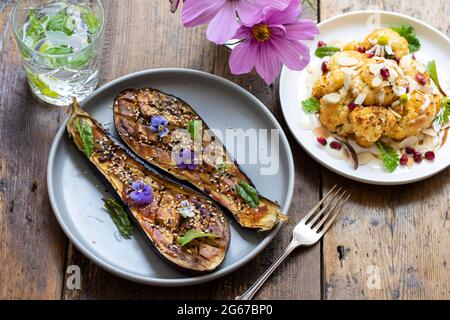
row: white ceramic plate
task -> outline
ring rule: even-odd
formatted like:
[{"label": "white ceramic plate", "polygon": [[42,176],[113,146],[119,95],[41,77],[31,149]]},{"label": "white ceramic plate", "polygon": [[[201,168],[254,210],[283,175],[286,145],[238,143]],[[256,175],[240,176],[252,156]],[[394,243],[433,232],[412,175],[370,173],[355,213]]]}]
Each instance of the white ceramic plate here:
[{"label": "white ceramic plate", "polygon": [[[53,143],[48,162],[48,188],[50,200],[55,214],[64,232],[80,251],[101,267],[121,277],[146,284],[165,286],[176,286],[197,284],[218,278],[242,266],[256,256],[273,238],[280,228],[281,224],[269,233],[259,233],[241,228],[230,215],[231,243],[225,259],[221,266],[212,273],[199,276],[186,275],[169,266],[157,256],[136,230],[132,239],[119,241],[116,237],[116,228],[107,213],[103,208],[102,198],[111,197],[91,170],[85,158],[76,148],[66,133],[66,120],[59,130]],[[82,103],[82,107],[89,112],[117,138],[113,123],[112,105],[115,98],[123,90],[129,88],[153,87],[179,97],[189,103],[211,127],[223,132],[228,128],[243,128],[279,129],[280,134],[279,139],[273,142],[279,146],[279,170],[275,175],[265,176],[260,174],[261,163],[241,166],[253,181],[262,195],[279,203],[283,212],[287,212],[291,201],[294,182],[294,167],[291,151],[286,138],[275,118],[262,103],[249,93],[237,85],[220,77],[198,71],[182,69],[159,69],[135,73],[118,79],[95,91],[92,96]],[[274,145],[269,145],[269,149],[273,150]]]},{"label": "white ceramic plate", "polygon": [[[348,178],[366,183],[384,185],[396,185],[409,183],[421,180],[436,174],[450,165],[450,143],[446,143],[437,153],[435,162],[424,161],[419,165],[415,164],[411,169],[400,167],[392,173],[385,170],[380,162],[374,161],[355,170],[345,161],[336,159],[331,156],[318,144],[312,131],[301,129],[301,118],[306,115],[301,107],[301,101],[309,97],[305,87],[306,69],[300,72],[288,70],[285,66],[282,71],[280,83],[280,96],[283,113],[289,127],[299,143],[310,155],[323,165],[331,170]],[[404,15],[382,11],[359,11],[338,16],[325,21],[319,24],[320,34],[317,40],[308,43],[311,49],[312,55],[311,63],[316,63],[319,59],[312,54],[316,49],[318,39],[327,42],[339,40],[346,42],[353,40],[361,40],[374,29],[374,23],[380,22],[382,26],[390,26],[400,24],[408,24],[414,27],[422,45],[421,49],[416,55],[418,59],[425,62],[432,59],[436,60],[441,83],[448,87],[449,79],[444,78],[449,76],[446,70],[450,70],[449,54],[450,50],[450,41],[446,36],[434,28],[418,20]]]}]

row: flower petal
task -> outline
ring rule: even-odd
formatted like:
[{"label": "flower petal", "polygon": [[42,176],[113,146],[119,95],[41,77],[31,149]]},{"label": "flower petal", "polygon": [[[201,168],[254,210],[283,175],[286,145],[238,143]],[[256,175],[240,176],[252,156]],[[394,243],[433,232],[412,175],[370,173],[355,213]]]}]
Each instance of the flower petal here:
[{"label": "flower petal", "polygon": [[295,22],[299,17],[302,11],[302,7],[300,1],[301,0],[292,0],[288,6],[284,10],[280,10],[272,7],[267,7],[263,10],[264,12],[264,22],[270,25],[287,24]]},{"label": "flower petal", "polygon": [[200,25],[206,24],[214,18],[220,10],[224,7],[228,0],[204,0],[200,1],[196,0],[188,0],[183,4],[182,17],[181,15],[183,25],[187,27],[192,27]]},{"label": "flower petal", "polygon": [[315,23],[311,20],[299,20],[293,23],[285,25],[286,33],[286,39],[293,40],[313,40],[315,36],[319,34],[319,31]]},{"label": "flower petal", "polygon": [[237,20],[234,2],[227,0],[220,11],[219,11],[211,21],[208,26],[206,33],[209,40],[217,44],[223,44],[229,40],[234,36],[240,25]]},{"label": "flower petal", "polygon": [[287,67],[292,70],[302,70],[308,65],[310,58],[309,48],[301,42],[297,41],[288,40],[280,37],[275,37],[271,40],[277,55],[283,64]]},{"label": "flower petal", "polygon": [[260,76],[264,79],[267,84],[273,83],[280,71],[281,67],[281,63],[276,51],[271,41],[267,41],[260,44],[260,47],[256,56],[256,70]]},{"label": "flower petal", "polygon": [[257,51],[258,53],[259,44],[256,40],[252,39],[248,39],[236,46],[232,51],[229,62],[230,69],[232,73],[237,75],[251,72],[255,64]]},{"label": "flower petal", "polygon": [[251,22],[259,17],[261,9],[263,7],[259,0],[240,0],[235,2],[236,10],[241,21],[246,22],[246,23]]}]

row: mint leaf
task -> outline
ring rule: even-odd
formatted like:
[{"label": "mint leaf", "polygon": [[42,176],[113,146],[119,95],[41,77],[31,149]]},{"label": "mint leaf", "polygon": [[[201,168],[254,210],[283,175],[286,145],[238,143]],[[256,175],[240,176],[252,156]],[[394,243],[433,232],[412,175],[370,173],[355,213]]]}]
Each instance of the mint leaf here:
[{"label": "mint leaf", "polygon": [[411,53],[415,52],[419,50],[421,46],[420,40],[418,39],[414,29],[412,26],[408,25],[396,25],[398,26],[393,26],[390,28],[400,34],[400,36],[401,36],[407,40],[409,45],[409,49]]},{"label": "mint leaf", "polygon": [[399,155],[397,151],[391,146],[379,140],[376,144],[381,153],[383,163],[386,168],[389,172],[393,172],[398,167],[399,161]]},{"label": "mint leaf", "polygon": [[112,220],[116,226],[119,232],[123,237],[128,239],[131,238],[133,229],[132,225],[125,210],[123,208],[116,200],[112,199],[101,199],[104,201],[104,205],[108,212]]},{"label": "mint leaf", "polygon": [[206,237],[211,238],[218,238],[221,236],[212,233],[208,233],[199,231],[194,229],[192,229],[187,231],[184,235],[179,237],[178,242],[181,246],[184,246],[193,240],[198,238],[202,238]]},{"label": "mint leaf", "polygon": [[51,55],[60,55],[69,54],[73,53],[73,49],[70,47],[66,45],[59,45],[61,46],[50,47],[43,50],[42,52]]},{"label": "mint leaf", "polygon": [[326,56],[330,56],[334,55],[337,52],[341,51],[341,49],[337,47],[329,46],[323,46],[316,49],[315,54],[317,57],[322,58]]},{"label": "mint leaf", "polygon": [[85,121],[78,120],[76,127],[82,141],[83,145],[84,152],[89,159],[93,153],[94,143],[93,130],[91,126]]},{"label": "mint leaf", "polygon": [[61,96],[58,93],[51,89],[51,87],[42,79],[40,75],[35,74],[29,71],[27,71],[28,78],[36,88],[40,91],[45,95],[52,98],[57,98]]},{"label": "mint leaf", "polygon": [[237,192],[246,202],[248,204],[253,208],[259,207],[258,206],[259,202],[260,202],[258,193],[256,189],[247,183],[242,181],[236,185],[236,190]]},{"label": "mint leaf", "polygon": [[301,103],[304,110],[309,113],[315,113],[319,111],[320,111],[320,104],[319,100],[313,97],[311,97],[307,99],[302,101]]},{"label": "mint leaf", "polygon": [[191,136],[195,141],[201,141],[201,137],[202,121],[200,120],[191,120],[188,125],[188,127],[187,129]]},{"label": "mint leaf", "polygon": [[[35,42],[36,42],[42,37],[45,30],[42,23],[41,22],[38,18],[34,10],[30,9],[28,12],[27,19],[28,26],[26,28],[26,36],[30,38]],[[28,45],[33,48],[34,44],[29,43]]]},{"label": "mint leaf", "polygon": [[100,24],[98,20],[94,14],[90,11],[87,11],[84,16],[83,18],[85,22],[89,32],[92,34],[96,34],[99,28]]},{"label": "mint leaf", "polygon": [[47,30],[52,31],[63,31],[64,33],[64,26],[66,18],[66,14],[64,10],[60,10],[55,14],[51,16],[50,15],[50,20],[48,22],[47,26]]}]

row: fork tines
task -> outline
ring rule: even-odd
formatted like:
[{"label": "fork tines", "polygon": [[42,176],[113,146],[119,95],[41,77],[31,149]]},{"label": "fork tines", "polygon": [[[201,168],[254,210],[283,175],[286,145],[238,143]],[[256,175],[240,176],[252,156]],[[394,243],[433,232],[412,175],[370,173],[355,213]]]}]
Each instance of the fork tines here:
[{"label": "fork tines", "polygon": [[318,233],[323,234],[331,225],[334,220],[341,210],[345,203],[350,197],[350,195],[347,191],[342,189],[342,187],[337,188],[336,184],[316,205],[303,219],[302,222],[307,226]]}]

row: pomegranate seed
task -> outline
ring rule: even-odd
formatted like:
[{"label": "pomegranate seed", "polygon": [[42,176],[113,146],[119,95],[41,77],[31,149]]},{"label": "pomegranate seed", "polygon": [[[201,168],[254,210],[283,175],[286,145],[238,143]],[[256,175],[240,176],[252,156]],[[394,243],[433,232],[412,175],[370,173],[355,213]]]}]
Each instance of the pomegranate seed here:
[{"label": "pomegranate seed", "polygon": [[373,53],[369,53],[368,52],[367,57],[370,58],[374,57],[375,54]]},{"label": "pomegranate seed", "polygon": [[414,54],[412,54],[412,59],[416,60],[416,58]]},{"label": "pomegranate seed", "polygon": [[351,111],[352,111],[356,108],[356,104],[353,102],[352,102],[348,105],[348,109]]},{"label": "pomegranate seed", "polygon": [[406,89],[406,93],[409,93],[410,89],[409,86],[406,86],[405,89]]},{"label": "pomegranate seed", "polygon": [[416,73],[416,79],[419,84],[424,85],[426,84],[426,79],[423,75],[418,73],[417,75]]},{"label": "pomegranate seed", "polygon": [[361,53],[365,53],[366,50],[364,46],[359,46],[357,49],[357,51]]},{"label": "pomegranate seed", "polygon": [[433,161],[435,158],[435,153],[433,151],[429,151],[425,153],[425,158],[430,161]]},{"label": "pomegranate seed", "polygon": [[393,60],[398,64],[400,64],[400,59],[398,57],[394,57]]},{"label": "pomegranate seed", "polygon": [[317,141],[320,145],[325,146],[327,145],[327,140],[323,137],[319,137],[318,136]]},{"label": "pomegranate seed", "polygon": [[408,161],[408,156],[407,154],[403,154],[401,158],[400,159],[400,165],[404,166],[407,165]]},{"label": "pomegranate seed", "polygon": [[328,67],[326,66],[328,66],[328,62],[326,61],[324,61],[321,66],[321,69],[323,73],[326,73],[328,71]]},{"label": "pomegranate seed", "polygon": [[333,149],[337,150],[341,150],[342,146],[338,141],[334,141],[330,143],[330,147]]},{"label": "pomegranate seed", "polygon": [[317,45],[319,48],[327,45],[325,42],[320,40],[320,42],[319,40]]},{"label": "pomegranate seed", "polygon": [[383,79],[388,79],[390,77],[390,73],[388,68],[384,67],[380,69],[380,75],[381,75]]},{"label": "pomegranate seed", "polygon": [[422,162],[422,154],[418,152],[415,152],[413,156],[414,157],[414,161],[418,163]]},{"label": "pomegranate seed", "polygon": [[408,146],[405,150],[407,154],[412,154],[416,153],[415,149],[413,147]]}]

